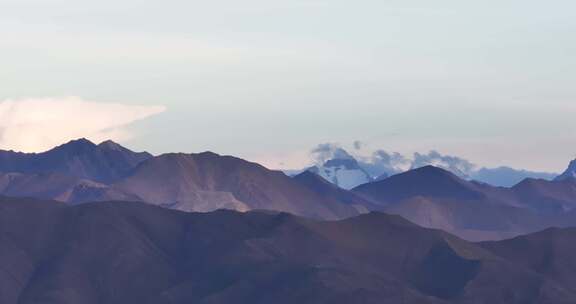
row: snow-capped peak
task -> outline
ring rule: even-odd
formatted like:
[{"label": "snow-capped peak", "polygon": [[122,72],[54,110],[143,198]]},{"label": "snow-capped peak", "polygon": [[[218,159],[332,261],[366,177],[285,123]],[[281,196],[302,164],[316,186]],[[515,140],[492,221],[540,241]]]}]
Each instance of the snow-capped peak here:
[{"label": "snow-capped peak", "polygon": [[571,161],[567,169],[562,174],[555,178],[555,180],[559,181],[566,180],[576,180],[576,160],[572,160],[574,161]]},{"label": "snow-capped peak", "polygon": [[322,164],[309,168],[308,170],[317,174],[334,184],[344,189],[351,189],[365,183],[371,182],[374,179],[359,165],[357,160],[353,158],[348,157],[346,158],[337,158],[328,160]]}]

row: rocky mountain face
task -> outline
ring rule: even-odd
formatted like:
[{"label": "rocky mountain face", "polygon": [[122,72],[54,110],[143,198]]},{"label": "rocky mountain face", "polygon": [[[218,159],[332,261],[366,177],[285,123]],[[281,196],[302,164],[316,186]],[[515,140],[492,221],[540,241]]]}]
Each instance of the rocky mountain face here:
[{"label": "rocky mountain face", "polygon": [[399,217],[378,213],[372,213],[340,221],[316,221],[283,213],[218,211],[209,213],[186,213],[139,203],[107,202],[85,204],[71,207],[56,202],[0,198],[0,302],[4,304],[61,303],[94,303],[109,304],[132,303],[183,303],[291,303],[337,303],[473,304],[480,303],[503,304],[567,304],[576,302],[575,268],[571,266],[570,247],[576,234],[573,230],[561,230],[528,236],[521,240],[475,244],[467,242],[442,231],[421,228]]}]

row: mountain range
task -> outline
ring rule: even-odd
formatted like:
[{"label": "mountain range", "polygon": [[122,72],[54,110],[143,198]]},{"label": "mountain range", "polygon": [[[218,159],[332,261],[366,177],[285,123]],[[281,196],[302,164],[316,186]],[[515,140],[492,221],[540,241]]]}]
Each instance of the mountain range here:
[{"label": "mountain range", "polygon": [[67,143],[42,153],[25,153],[10,151],[0,151],[0,172],[15,172],[29,174],[61,174],[94,181],[100,183],[110,183],[128,175],[133,168],[143,161],[153,156],[146,152],[138,153],[131,151],[112,141],[106,141],[97,145],[85,139],[78,139]]},{"label": "mountain range", "polygon": [[[0,194],[12,197],[27,197],[60,201],[72,205],[90,202],[115,201],[128,201],[143,202],[171,209],[192,212],[208,212],[220,209],[229,209],[238,211],[263,210],[284,212],[315,219],[334,220],[348,218],[375,211],[397,214],[421,226],[443,230],[472,241],[498,240],[533,232],[551,227],[565,227],[576,226],[576,179],[560,179],[552,181],[528,178],[512,187],[499,187],[463,178],[449,171],[433,166],[426,166],[388,177],[384,176],[350,189],[339,187],[322,175],[309,170],[293,177],[232,156],[224,156],[209,152],[195,154],[171,153],[155,156],[145,152],[137,153],[108,140],[98,145],[80,138],[43,153],[29,154],[0,150]],[[359,162],[352,160],[343,162],[331,162],[330,167],[343,169],[330,172],[359,171]],[[352,175],[339,173],[338,178]]]},{"label": "mountain range", "polygon": [[[367,181],[358,186],[340,187],[315,170],[306,170],[292,177],[239,158],[211,153],[171,153],[155,156],[145,152],[134,152],[109,140],[98,145],[81,138],[42,153],[30,154],[0,150],[0,303],[29,304],[46,303],[95,304],[148,303],[160,304],[297,303],[354,304],[358,303],[451,304],[569,304],[576,302],[576,260],[573,256],[576,242],[576,182],[573,162],[564,174],[553,180],[527,178],[511,187],[500,187],[462,177],[449,170],[429,165]],[[338,181],[363,167],[356,161],[327,162]]]},{"label": "mountain range", "polygon": [[[463,179],[472,180],[503,187],[511,187],[528,178],[552,180],[556,178],[557,174],[516,169],[504,166],[492,168],[478,166],[461,157],[443,155],[436,151],[431,151],[426,154],[416,153],[410,158],[398,153],[391,153],[381,150],[376,150],[371,157],[354,155],[338,145],[330,144],[322,144],[312,151],[315,159],[315,165],[305,169],[315,173],[344,189],[351,189],[360,185],[374,181],[381,180],[393,175],[431,165],[444,169],[453,173]],[[566,176],[576,176],[576,163],[569,170],[558,178]],[[303,170],[286,170],[287,174],[295,175]]]},{"label": "mountain range", "polygon": [[58,303],[63,304],[111,304],[130,303],[155,304],[204,303],[209,304],[246,303],[359,304],[370,303],[441,304],[570,304],[576,302],[576,271],[574,253],[576,230],[555,228],[514,239],[496,242],[470,243],[443,231],[422,228],[400,217],[375,212],[339,221],[319,221],[283,213],[251,211],[244,213],[223,210],[206,213],[186,213],[140,203],[106,202],[67,206],[57,202],[26,199],[0,198],[0,302],[4,304]]},{"label": "mountain range", "polygon": [[501,239],[531,232],[554,226],[572,226],[576,221],[572,212],[576,206],[576,182],[562,182],[528,179],[511,188],[498,187],[462,179],[450,172],[431,166],[427,166],[396,175],[384,180],[359,186],[352,191],[381,206],[377,210],[400,215],[413,222],[426,227],[441,229],[471,240]]},{"label": "mountain range", "polygon": [[110,141],[97,145],[84,139],[69,142],[44,153],[28,154],[0,150],[0,194],[19,197],[31,197],[57,200],[73,204],[95,201],[122,200],[139,201],[185,211],[211,211],[223,208],[244,211],[258,209],[281,211],[314,218],[337,219],[368,212],[363,206],[341,202],[331,198],[326,198],[303,186],[281,172],[267,169],[260,165],[230,156],[222,156],[208,152],[196,154],[170,153],[154,157],[147,153],[136,153]]}]

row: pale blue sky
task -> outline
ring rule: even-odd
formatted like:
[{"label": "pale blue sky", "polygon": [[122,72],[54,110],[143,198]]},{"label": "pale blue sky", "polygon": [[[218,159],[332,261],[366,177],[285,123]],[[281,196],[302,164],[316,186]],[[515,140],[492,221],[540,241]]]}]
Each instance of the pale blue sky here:
[{"label": "pale blue sky", "polygon": [[574,1],[495,0],[475,1],[300,0],[284,1],[263,0],[163,1],[108,0],[92,1],[70,0],[0,0],[0,100],[76,96],[95,102],[113,102],[129,105],[166,106],[166,111],[130,125],[131,137],[122,137],[128,146],[157,153],[169,151],[193,152],[206,150],[235,155],[262,162],[271,167],[294,166],[305,163],[307,151],[316,144],[326,142],[350,143],[361,139],[374,148],[405,152],[436,150],[465,157],[485,166],[508,165],[537,170],[560,171],[576,153],[576,128],[573,121],[576,113],[576,22]]}]

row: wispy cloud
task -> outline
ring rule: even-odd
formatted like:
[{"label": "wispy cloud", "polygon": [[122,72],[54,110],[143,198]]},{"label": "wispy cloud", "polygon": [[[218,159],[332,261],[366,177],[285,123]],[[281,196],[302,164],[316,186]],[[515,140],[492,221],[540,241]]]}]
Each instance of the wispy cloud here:
[{"label": "wispy cloud", "polygon": [[105,103],[85,100],[78,97],[65,97],[63,98],[36,98],[0,101],[0,148],[20,151],[33,152],[43,151],[68,140],[83,137],[97,142],[107,139],[122,141],[130,138],[134,135],[125,127],[135,122],[165,111],[165,106],[141,106],[116,103]]},{"label": "wispy cloud", "polygon": [[319,144],[319,145],[312,149],[311,155],[316,165],[320,165],[328,160],[333,159],[349,159],[354,157],[350,154],[338,144],[332,143]]},{"label": "wispy cloud", "polygon": [[352,145],[353,150],[350,152],[337,143],[326,143],[318,145],[310,152],[310,157],[314,165],[321,165],[326,161],[330,159],[348,159],[353,158],[359,161],[360,165],[371,174],[378,176],[385,174],[390,175],[400,173],[412,169],[419,168],[424,166],[431,165],[446,169],[462,177],[469,177],[479,168],[475,164],[461,157],[446,155],[433,150],[427,153],[419,153],[417,152],[412,155],[406,155],[396,152],[390,152],[385,150],[379,149],[371,151],[363,151],[371,154],[365,155],[358,154],[363,146],[360,141],[355,141]]}]

